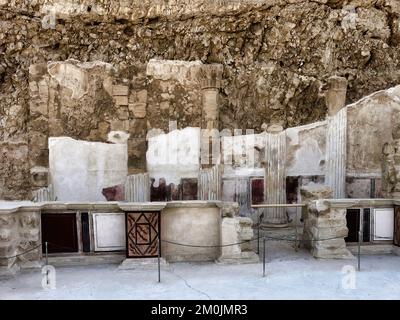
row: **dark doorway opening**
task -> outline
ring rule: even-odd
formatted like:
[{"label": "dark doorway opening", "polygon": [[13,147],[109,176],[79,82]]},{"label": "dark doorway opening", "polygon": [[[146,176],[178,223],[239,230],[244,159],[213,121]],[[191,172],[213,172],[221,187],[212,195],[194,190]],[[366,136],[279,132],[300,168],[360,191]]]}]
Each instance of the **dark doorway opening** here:
[{"label": "dark doorway opening", "polygon": [[[346,242],[359,242],[359,236],[358,232],[361,230],[362,236],[361,242],[371,242],[371,208],[365,208],[361,209],[359,208],[357,209],[347,209],[346,216],[347,225],[348,231],[348,235],[345,239]],[[360,223],[362,228],[360,229]]]},{"label": "dark doorway opening", "polygon": [[363,242],[370,242],[371,226],[371,212],[370,208],[364,208],[363,211],[363,230],[362,228],[363,236]]},{"label": "dark doorway opening", "polygon": [[57,253],[78,252],[78,241],[77,232],[76,213],[43,213],[41,216],[42,244],[43,253],[45,250],[45,243],[48,242],[48,253]]},{"label": "dark doorway opening", "polygon": [[286,179],[286,199],[288,204],[295,203],[297,203],[298,199],[298,193],[299,179],[298,177],[288,176]]},{"label": "dark doorway opening", "polygon": [[360,222],[360,209],[347,209],[346,218],[348,231],[348,235],[345,239],[346,242],[358,242],[358,234]]},{"label": "dark doorway opening", "polygon": [[264,203],[264,179],[262,178],[254,178],[252,179],[251,180],[251,205],[255,205]]}]

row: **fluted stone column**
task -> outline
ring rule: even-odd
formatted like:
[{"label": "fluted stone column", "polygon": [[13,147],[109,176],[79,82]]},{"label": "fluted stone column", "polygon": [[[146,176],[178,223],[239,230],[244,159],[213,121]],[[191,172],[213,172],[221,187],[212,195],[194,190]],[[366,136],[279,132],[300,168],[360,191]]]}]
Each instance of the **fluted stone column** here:
[{"label": "fluted stone column", "polygon": [[[286,133],[280,125],[270,125],[264,134],[265,136],[265,147],[260,149],[256,148],[260,153],[261,164],[264,166],[264,203],[269,204],[286,204]],[[263,225],[268,226],[278,225],[282,226],[288,223],[286,212],[286,208],[266,208],[262,210],[264,212]]]},{"label": "fluted stone column", "polygon": [[[265,204],[286,204],[286,170],[285,166],[286,160],[286,133],[285,131],[269,133],[267,129],[266,138],[266,143],[264,189]],[[267,208],[263,223],[266,224],[286,224],[288,221],[286,213],[286,208]]]},{"label": "fluted stone column", "polygon": [[325,97],[328,110],[327,121],[326,163],[325,183],[333,189],[333,198],[345,198],[346,163],[347,159],[347,109],[344,108],[345,104],[347,87],[347,80],[344,78],[335,76],[328,79],[327,90],[325,94]]}]

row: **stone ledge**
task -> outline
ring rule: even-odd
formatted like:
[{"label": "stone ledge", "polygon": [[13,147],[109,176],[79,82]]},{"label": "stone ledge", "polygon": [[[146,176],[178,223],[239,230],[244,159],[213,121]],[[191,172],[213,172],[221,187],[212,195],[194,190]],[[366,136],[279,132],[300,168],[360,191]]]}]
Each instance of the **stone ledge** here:
[{"label": "stone ledge", "polygon": [[80,255],[69,255],[49,256],[48,260],[48,264],[56,267],[71,266],[85,266],[89,265],[110,264],[118,264],[124,259],[125,255],[124,253],[113,253],[115,254],[109,253],[111,254],[102,254]]},{"label": "stone ledge", "polygon": [[[125,270],[146,269],[158,269],[158,258],[125,258],[127,259],[123,260],[121,264],[119,265],[118,270]],[[160,258],[160,268],[163,269],[169,269],[169,264],[164,258]]]},{"label": "stone ledge", "polygon": [[193,208],[216,207],[221,208],[224,206],[222,201],[217,200],[213,201],[194,200],[192,201],[181,201],[159,202],[125,202],[109,201],[87,202],[64,202],[60,201],[42,202],[35,203],[28,201],[0,201],[0,214],[8,214],[16,212],[28,212],[44,210],[120,210],[125,211],[136,210],[145,211],[160,210],[167,208],[188,207]]},{"label": "stone ledge", "polygon": [[[377,254],[395,254],[396,247],[391,244],[372,244],[364,245],[362,244],[360,248],[361,254],[370,254],[368,255]],[[354,255],[357,255],[358,251],[358,246],[357,244],[353,244],[351,245],[347,245],[348,250]],[[399,249],[399,253],[400,255],[400,251]]]},{"label": "stone ledge", "polygon": [[319,249],[315,248],[312,248],[311,251],[312,255],[316,258],[321,259],[347,259],[351,260],[356,259],[351,252],[347,249],[342,248],[340,249],[335,249],[334,251],[327,249],[323,248]]},{"label": "stone ledge", "polygon": [[236,264],[244,264],[259,263],[260,259],[258,255],[254,252],[242,252],[237,254],[227,255],[219,258],[214,262],[217,264],[223,265]]}]

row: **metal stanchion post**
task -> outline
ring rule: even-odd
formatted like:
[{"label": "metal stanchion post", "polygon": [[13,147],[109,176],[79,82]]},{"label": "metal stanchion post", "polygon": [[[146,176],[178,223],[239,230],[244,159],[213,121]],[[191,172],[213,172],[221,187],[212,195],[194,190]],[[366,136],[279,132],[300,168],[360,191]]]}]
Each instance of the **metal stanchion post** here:
[{"label": "metal stanchion post", "polygon": [[257,254],[261,253],[260,252],[260,223],[261,219],[259,219],[258,227],[257,236]]},{"label": "metal stanchion post", "polygon": [[[48,242],[45,242],[45,251],[46,267],[48,264]],[[47,285],[49,284],[49,280],[48,275],[49,271],[47,268],[46,273],[46,281]]]},{"label": "metal stanchion post", "polygon": [[264,245],[263,250],[263,277],[265,277],[265,272],[266,256],[266,240],[264,236],[263,241],[263,247]]},{"label": "metal stanchion post", "polygon": [[360,271],[360,255],[361,251],[360,253],[361,249],[361,236],[362,232],[360,230],[358,233],[358,271]]},{"label": "metal stanchion post", "polygon": [[298,231],[297,227],[298,219],[298,208],[296,208],[296,212],[295,225],[295,250],[297,253],[298,249]]},{"label": "metal stanchion post", "polygon": [[45,242],[45,257],[46,265],[48,265],[48,242]]},{"label": "metal stanchion post", "polygon": [[161,282],[160,273],[160,260],[161,256],[160,258],[161,254],[161,239],[159,234],[158,254],[158,280],[159,284]]}]

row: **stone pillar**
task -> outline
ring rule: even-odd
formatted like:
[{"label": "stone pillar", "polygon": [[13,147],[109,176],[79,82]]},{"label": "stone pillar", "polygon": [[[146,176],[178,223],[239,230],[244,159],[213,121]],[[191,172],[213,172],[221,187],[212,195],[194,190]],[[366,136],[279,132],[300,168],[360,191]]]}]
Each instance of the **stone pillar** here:
[{"label": "stone pillar", "polygon": [[325,183],[333,189],[333,198],[345,198],[346,161],[347,159],[347,109],[345,107],[347,88],[347,78],[337,76],[333,76],[328,79],[325,88],[325,99],[328,111],[327,116],[327,132],[326,155],[326,166]]},{"label": "stone pillar", "polygon": [[305,186],[300,189],[302,203],[307,204],[303,217],[304,221],[303,240],[306,247],[310,249],[312,255],[317,258],[337,258],[344,259],[353,257],[349,250],[346,248],[346,244],[344,239],[348,233],[346,218],[346,208],[331,208],[329,203],[326,199],[332,197],[333,192],[329,186],[318,185],[314,185]]},{"label": "stone pillar", "polygon": [[50,134],[61,133],[54,130],[50,132],[50,128],[57,127],[55,116],[57,115],[55,103],[55,92],[56,80],[52,79],[48,73],[46,64],[42,63],[40,64],[32,64],[29,68],[29,93],[30,97],[29,104],[29,112],[30,114],[28,126],[29,148],[30,185],[32,195],[39,189],[47,186],[49,182],[48,164],[48,138]]},{"label": "stone pillar", "polygon": [[252,228],[253,222],[251,218],[238,216],[240,208],[238,203],[234,202],[233,203],[223,202],[221,205],[221,214],[222,218],[221,227],[221,245],[225,245],[237,243],[240,244],[223,247],[221,249],[221,254],[216,263],[227,264],[254,263],[259,263],[259,258],[257,254],[252,251],[252,242],[247,241],[253,239],[253,230]]},{"label": "stone pillar", "polygon": [[343,77],[335,76],[331,76],[333,77],[328,78],[326,88],[325,99],[328,111],[329,117],[334,115],[345,106],[347,90],[347,79]]},{"label": "stone pillar", "polygon": [[[286,134],[283,130],[283,127],[276,125],[271,125],[265,134],[265,150],[259,155],[264,159],[262,163],[264,167],[264,202],[268,204],[286,204],[286,170],[285,166],[286,162]],[[267,226],[272,225],[284,225],[288,223],[286,212],[286,208],[269,208],[264,210],[265,214],[264,217],[263,224]]]},{"label": "stone pillar", "polygon": [[223,70],[223,66],[219,64],[211,64],[202,66],[200,73],[201,77],[202,101],[202,128],[210,129],[218,129],[219,125],[219,100],[218,102],[219,89],[221,85],[222,74]]}]

